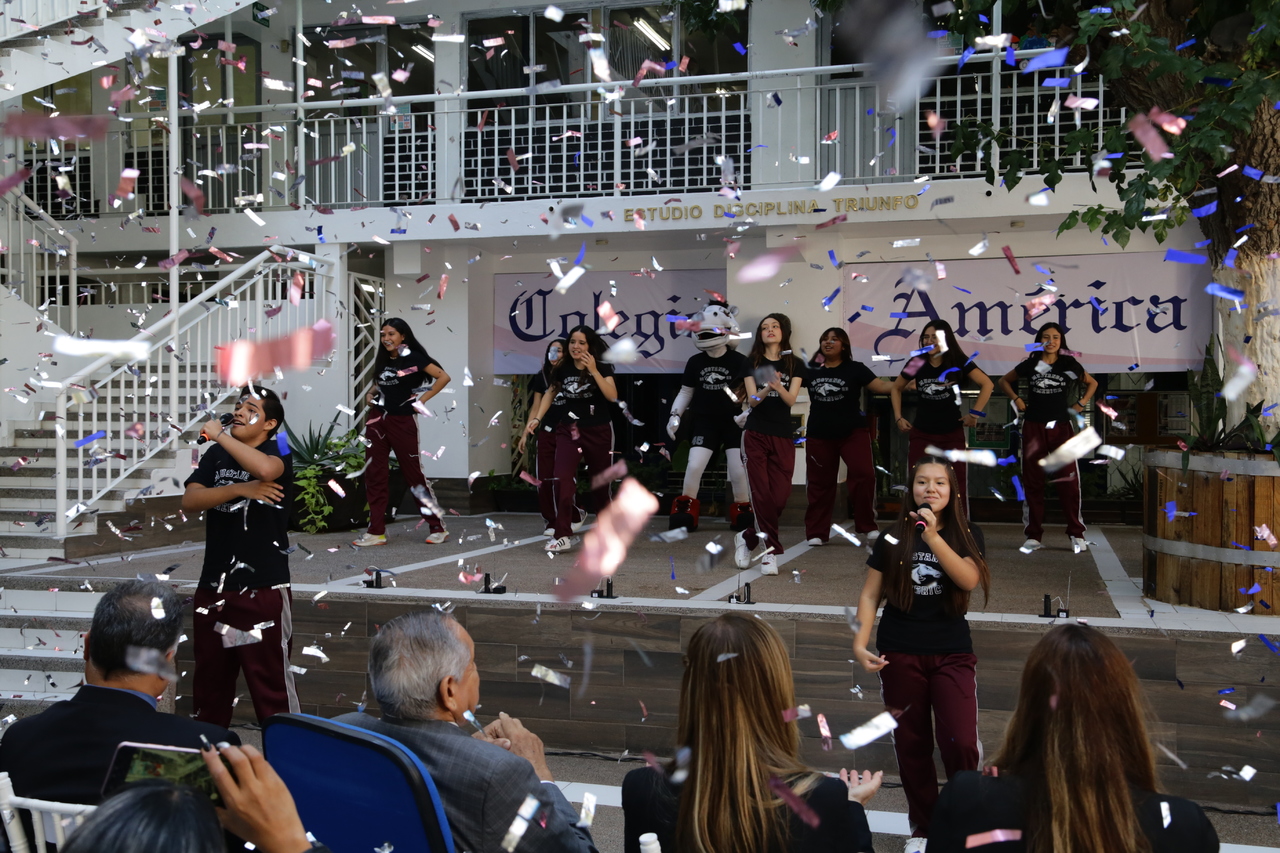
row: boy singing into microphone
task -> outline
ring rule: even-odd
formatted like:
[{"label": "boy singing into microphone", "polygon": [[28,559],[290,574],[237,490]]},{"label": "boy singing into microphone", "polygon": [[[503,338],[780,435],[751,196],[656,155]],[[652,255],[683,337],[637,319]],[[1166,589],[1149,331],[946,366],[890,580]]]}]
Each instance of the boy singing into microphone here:
[{"label": "boy singing into microphone", "polygon": [[285,419],[282,404],[275,392],[250,385],[243,389],[230,426],[211,418],[201,432],[212,444],[186,482],[182,505],[185,512],[206,512],[206,546],[204,564],[194,602],[193,630],[195,661],[193,697],[194,717],[226,727],[231,721],[238,673],[243,669],[259,723],[275,713],[300,711],[290,664],[292,623],[287,531],[292,501],[292,466],[286,443],[275,438]]}]

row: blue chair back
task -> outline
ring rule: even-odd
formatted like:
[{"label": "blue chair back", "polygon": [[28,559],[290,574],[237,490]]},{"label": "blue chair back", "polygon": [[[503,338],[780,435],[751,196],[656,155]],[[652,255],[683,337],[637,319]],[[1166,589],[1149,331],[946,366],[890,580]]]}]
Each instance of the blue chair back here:
[{"label": "blue chair back", "polygon": [[263,730],[264,755],[291,791],[305,828],[334,853],[368,853],[389,844],[399,851],[424,851],[428,853],[455,853],[452,836],[438,792],[424,765],[411,751],[393,739],[371,731],[311,715],[285,713],[268,717]]}]

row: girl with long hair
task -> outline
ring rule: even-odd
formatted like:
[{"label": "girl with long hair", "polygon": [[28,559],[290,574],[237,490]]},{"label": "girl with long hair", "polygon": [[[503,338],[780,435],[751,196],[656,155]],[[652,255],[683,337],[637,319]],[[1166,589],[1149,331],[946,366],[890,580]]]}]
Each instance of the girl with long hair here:
[{"label": "girl with long hair", "polygon": [[[682,750],[663,774],[648,766],[627,773],[622,787],[625,853],[639,853],[639,835],[656,832],[663,851],[697,853],[872,851],[872,838],[863,807],[880,786],[883,774],[843,770],[837,780],[807,768],[799,759],[800,735],[795,716],[784,713],[797,705],[788,650],[776,630],[766,622],[728,613],[700,627],[689,641],[679,703],[677,741]],[[820,824],[813,828],[798,818],[778,793],[784,785],[819,815]]]},{"label": "girl with long hair", "polygon": [[[908,467],[913,467],[931,445],[943,450],[967,450],[966,428],[976,426],[980,417],[985,417],[985,409],[994,388],[991,379],[966,356],[950,325],[942,320],[932,320],[922,330],[919,340],[920,354],[909,359],[893,384],[891,398],[897,429],[909,435]],[[914,422],[902,417],[902,393],[912,381],[915,385],[918,399]],[[960,385],[967,378],[980,388],[975,409],[963,411]],[[955,496],[968,507],[967,468],[966,463],[955,463],[959,489]]]},{"label": "girl with long hair", "polygon": [[[1027,538],[1021,549],[1028,553],[1043,546],[1046,477],[1039,461],[1075,435],[1074,414],[1082,413],[1097,391],[1098,383],[1069,352],[1064,330],[1059,324],[1050,322],[1040,327],[1035,340],[1042,347],[999,379],[1000,389],[1011,398],[1022,418],[1022,471],[1024,490],[1024,533]],[[1078,461],[1073,461],[1067,466],[1057,470],[1054,481],[1060,504],[1067,519],[1067,533],[1076,554],[1088,550],[1081,510],[1081,487]],[[1028,399],[1024,401],[1014,388],[1019,379],[1026,379],[1029,388]],[[1076,387],[1083,387],[1083,393],[1076,397]]]},{"label": "girl with long hair", "polygon": [[[867,562],[868,570],[857,608],[858,628],[852,650],[866,671],[879,673],[884,704],[899,716],[893,742],[913,830],[904,853],[922,851],[938,790],[933,754],[933,726],[948,778],[979,766],[981,754],[977,733],[976,663],[966,616],[972,591],[980,586],[986,596],[990,581],[981,529],[969,523],[954,467],[945,461],[925,456],[912,469],[909,494],[893,526],[879,537]],[[877,655],[867,648],[880,603],[885,604],[876,638]]]},{"label": "girl with long hair", "polygon": [[735,535],[735,564],[744,569],[750,564],[752,551],[762,542],[769,548],[761,562],[761,574],[777,575],[777,556],[785,551],[778,534],[779,520],[790,492],[795,463],[794,427],[791,422],[791,411],[807,372],[803,360],[791,353],[791,322],[785,314],[771,313],[760,320],[743,377],[749,408],[741,444],[741,454],[746,468],[754,514],[753,525]]},{"label": "girl with long hair", "polygon": [[[550,385],[524,430],[527,436],[539,428],[555,400],[562,396],[564,403],[563,416],[555,428],[555,454],[554,471],[556,502],[556,513],[552,539],[545,545],[548,552],[566,552],[573,546],[572,535],[582,524],[574,521],[578,511],[575,503],[577,470],[580,462],[586,462],[588,474],[594,483],[612,464],[613,436],[612,415],[618,396],[611,366],[602,360],[606,350],[603,340],[590,326],[579,325],[570,332],[567,342],[567,355],[550,372]],[[591,490],[593,511],[599,513],[610,500],[609,482],[601,482]]]},{"label": "girl with long hair", "polygon": [[409,325],[401,318],[388,318],[383,322],[380,333],[381,347],[376,355],[374,369],[375,385],[366,398],[371,407],[366,417],[366,466],[364,475],[370,518],[368,530],[354,545],[366,547],[386,544],[385,525],[388,500],[389,454],[394,451],[406,483],[416,495],[425,494],[427,501],[419,497],[430,532],[425,541],[429,544],[442,544],[449,536],[439,516],[426,510],[426,505],[437,506],[434,494],[421,469],[416,414],[449,383],[450,377],[419,341]]},{"label": "girl with long hair", "polygon": [[[556,428],[563,416],[566,406],[561,391],[553,397],[540,425],[536,441],[535,478],[539,480],[538,491],[539,506],[544,522],[544,535],[552,536],[554,532],[556,505],[554,469],[556,445]],[[567,340],[555,339],[548,344],[543,363],[538,373],[534,375],[530,385],[533,395],[529,411],[533,413],[539,409],[544,396],[550,392],[552,371],[563,359],[567,350]],[[524,453],[529,433],[525,432],[521,436],[518,446],[519,452]],[[575,505],[571,522],[580,525],[582,520],[580,511]]]},{"label": "girl with long hair", "polygon": [[1063,624],[1047,631],[1030,653],[1023,670],[1016,705],[990,775],[961,772],[944,787],[936,805],[928,841],[928,853],[958,853],[969,848],[968,838],[998,829],[1021,830],[1021,838],[1000,848],[1024,853],[1216,853],[1219,847],[1216,831],[1199,806],[1187,800],[1159,793],[1153,752],[1146,720],[1151,716],[1140,685],[1126,654],[1098,629],[1078,624]]},{"label": "girl with long hair", "polygon": [[861,408],[862,392],[865,387],[878,394],[890,394],[892,384],[878,377],[862,363],[853,361],[849,337],[843,329],[832,326],[820,336],[819,353],[811,363],[805,385],[809,388],[810,410],[806,431],[807,509],[805,517],[805,534],[810,546],[822,545],[829,541],[836,493],[839,463],[842,459],[848,468],[846,485],[852,504],[855,531],[873,541],[879,535],[875,512],[876,479],[870,426]]}]

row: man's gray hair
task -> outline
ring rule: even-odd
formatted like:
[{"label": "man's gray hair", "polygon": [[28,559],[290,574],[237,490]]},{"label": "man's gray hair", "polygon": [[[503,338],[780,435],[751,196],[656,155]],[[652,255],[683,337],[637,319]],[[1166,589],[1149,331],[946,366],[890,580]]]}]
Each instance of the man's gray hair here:
[{"label": "man's gray hair", "polygon": [[453,618],[431,608],[402,615],[382,625],[370,644],[368,669],[373,692],[384,713],[406,720],[428,720],[437,712],[439,684],[447,677],[462,678],[470,663],[470,654]]}]

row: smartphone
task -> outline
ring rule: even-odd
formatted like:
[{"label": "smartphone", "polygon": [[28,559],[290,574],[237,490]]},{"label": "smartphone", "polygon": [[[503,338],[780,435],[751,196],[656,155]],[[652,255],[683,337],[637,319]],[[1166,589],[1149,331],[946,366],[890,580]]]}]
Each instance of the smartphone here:
[{"label": "smartphone", "polygon": [[105,799],[127,784],[150,779],[162,779],[188,786],[208,796],[215,806],[222,806],[223,803],[213,778],[199,750],[175,746],[124,742],[118,746],[102,790]]}]

